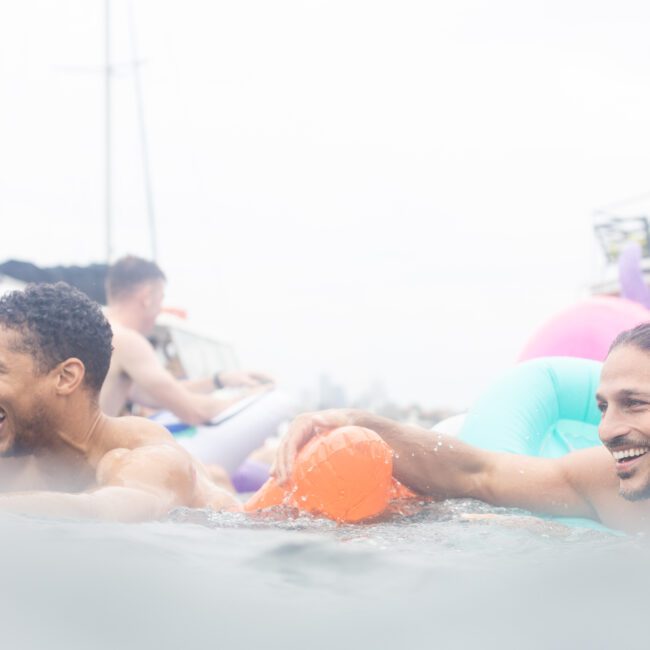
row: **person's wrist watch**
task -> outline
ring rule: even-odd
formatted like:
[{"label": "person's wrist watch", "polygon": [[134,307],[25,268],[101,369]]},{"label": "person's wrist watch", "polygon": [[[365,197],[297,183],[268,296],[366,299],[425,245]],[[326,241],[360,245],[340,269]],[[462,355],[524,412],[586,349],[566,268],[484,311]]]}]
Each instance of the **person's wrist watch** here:
[{"label": "person's wrist watch", "polygon": [[213,375],[212,380],[215,389],[223,389],[224,385],[220,378],[220,373],[218,372]]}]

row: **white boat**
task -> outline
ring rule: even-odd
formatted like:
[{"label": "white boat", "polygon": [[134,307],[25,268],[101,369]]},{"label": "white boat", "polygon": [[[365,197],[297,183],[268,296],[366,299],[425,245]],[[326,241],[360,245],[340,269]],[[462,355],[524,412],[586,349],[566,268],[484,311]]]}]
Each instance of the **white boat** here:
[{"label": "white boat", "polygon": [[615,215],[607,213],[596,213],[594,221],[594,233],[600,245],[605,259],[605,263],[590,288],[591,294],[602,295],[620,295],[621,289],[619,258],[626,246],[633,242],[640,246],[642,257],[640,263],[640,269],[646,284],[650,286],[650,221],[648,216],[636,214],[632,215]]},{"label": "white boat", "polygon": [[210,334],[198,328],[182,317],[169,311],[164,311],[157,318],[155,329],[149,339],[156,349],[164,365],[177,376],[193,379],[212,376],[218,371],[239,369],[239,363],[233,347],[226,342],[215,338]]}]

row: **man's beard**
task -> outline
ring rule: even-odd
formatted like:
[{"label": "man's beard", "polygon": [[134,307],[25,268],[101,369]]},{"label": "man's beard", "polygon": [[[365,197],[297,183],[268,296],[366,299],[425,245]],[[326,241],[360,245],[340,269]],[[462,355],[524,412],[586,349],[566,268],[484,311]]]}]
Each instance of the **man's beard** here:
[{"label": "man's beard", "polygon": [[650,483],[640,490],[628,491],[622,486],[619,489],[619,495],[628,501],[633,502],[650,499]]},{"label": "man's beard", "polygon": [[51,434],[55,433],[55,426],[42,403],[34,403],[31,415],[24,418],[16,417],[12,423],[15,428],[15,437],[11,448],[2,454],[2,456],[9,457],[17,457],[29,455],[36,453],[47,446]]}]

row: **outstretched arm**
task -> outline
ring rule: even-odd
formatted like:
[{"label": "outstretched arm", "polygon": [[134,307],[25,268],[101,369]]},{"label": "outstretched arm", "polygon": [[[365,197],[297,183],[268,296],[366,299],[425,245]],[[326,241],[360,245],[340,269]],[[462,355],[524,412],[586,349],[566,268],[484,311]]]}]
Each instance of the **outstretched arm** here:
[{"label": "outstretched arm", "polygon": [[269,388],[273,386],[275,382],[273,378],[264,373],[234,370],[229,371],[221,371],[212,377],[195,380],[182,380],[182,384],[190,391],[200,393],[208,393],[212,392],[217,388],[255,388],[264,384]]},{"label": "outstretched arm", "polygon": [[150,344],[139,334],[129,331],[120,331],[119,335],[120,365],[133,381],[132,397],[140,398],[145,405],[168,409],[184,422],[194,426],[205,423],[245,396],[257,391],[267,390],[266,386],[250,389],[235,397],[217,397],[213,395],[194,392],[190,390],[163,367]]},{"label": "outstretched arm", "polygon": [[105,487],[91,493],[71,494],[48,492],[17,493],[0,496],[0,512],[58,518],[90,519],[131,522],[154,520],[163,516],[170,510],[164,508],[159,498],[149,492],[131,488],[117,487]]},{"label": "outstretched arm", "polygon": [[588,450],[559,459],[543,459],[481,450],[451,437],[356,410],[335,410],[301,415],[295,419],[280,447],[273,472],[279,480],[284,481],[290,476],[297,453],[307,441],[317,434],[341,426],[352,424],[366,427],[375,431],[394,451],[394,475],[402,483],[418,493],[439,498],[470,497],[505,507],[518,507],[532,511],[555,515],[596,517],[589,493],[589,481],[585,478],[593,467],[592,454],[602,457],[602,449]]},{"label": "outstretched arm", "polygon": [[200,487],[201,477],[196,474],[202,470],[188,454],[174,444],[157,444],[137,448],[133,450],[115,449],[104,456],[97,469],[98,489],[80,494],[67,494],[52,492],[35,492],[0,496],[0,511],[49,517],[82,518],[129,522],[154,520],[163,517],[172,509],[179,506],[196,507],[237,508],[237,503],[233,497],[213,486],[207,500],[205,496],[205,489]]}]

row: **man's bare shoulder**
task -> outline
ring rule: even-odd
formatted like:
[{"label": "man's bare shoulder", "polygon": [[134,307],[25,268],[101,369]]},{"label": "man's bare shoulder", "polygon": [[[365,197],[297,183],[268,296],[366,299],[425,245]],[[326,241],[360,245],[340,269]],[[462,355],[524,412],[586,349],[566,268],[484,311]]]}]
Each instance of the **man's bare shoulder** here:
[{"label": "man's bare shoulder", "polygon": [[115,368],[123,372],[132,377],[142,368],[150,369],[160,367],[153,348],[147,338],[137,331],[133,329],[119,325],[113,327],[113,357],[112,362]]},{"label": "man's bare shoulder", "polygon": [[165,494],[165,507],[169,509],[176,506],[239,510],[239,503],[233,496],[216,486],[210,479],[204,467],[176,442],[165,428],[144,418],[132,417],[111,418],[113,444],[106,449],[97,466],[97,481],[99,485],[134,485]]},{"label": "man's bare shoulder", "polygon": [[111,442],[110,447],[132,449],[147,445],[162,444],[170,444],[182,449],[176,442],[173,437],[166,428],[152,421],[142,417],[130,416],[109,418],[108,423],[108,428],[110,433],[109,438]]},{"label": "man's bare shoulder", "polygon": [[125,346],[132,346],[149,345],[147,339],[139,332],[131,328],[129,328],[117,323],[111,323],[113,334],[113,341],[116,351]]}]

